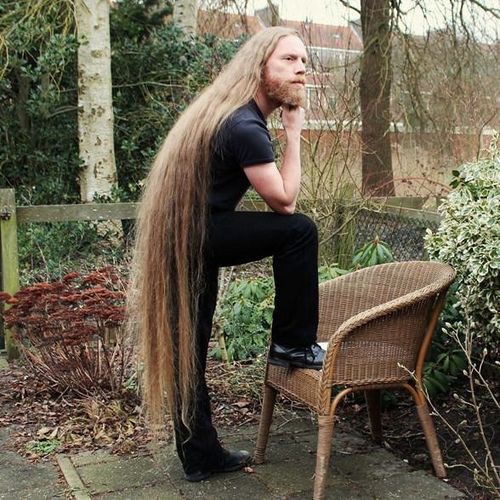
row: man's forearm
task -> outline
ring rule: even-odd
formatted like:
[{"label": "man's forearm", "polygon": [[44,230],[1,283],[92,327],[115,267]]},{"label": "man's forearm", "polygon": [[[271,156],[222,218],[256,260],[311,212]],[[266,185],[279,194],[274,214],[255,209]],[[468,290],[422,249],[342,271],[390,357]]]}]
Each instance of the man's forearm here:
[{"label": "man's forearm", "polygon": [[291,134],[287,134],[287,141],[283,160],[280,172],[283,180],[283,185],[287,200],[292,209],[293,207],[294,209],[300,188],[301,176],[300,140],[300,134],[295,133]]}]

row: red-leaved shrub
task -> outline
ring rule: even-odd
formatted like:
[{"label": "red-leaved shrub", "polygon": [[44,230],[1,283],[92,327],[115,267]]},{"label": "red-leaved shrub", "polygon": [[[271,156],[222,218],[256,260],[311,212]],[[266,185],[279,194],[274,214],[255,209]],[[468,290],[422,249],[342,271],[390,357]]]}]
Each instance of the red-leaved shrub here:
[{"label": "red-leaved shrub", "polygon": [[123,384],[130,371],[132,354],[131,345],[126,340],[123,326],[125,315],[125,292],[126,284],[112,267],[108,266],[83,276],[76,272],[68,274],[59,281],[37,283],[21,290],[13,296],[1,292],[0,299],[11,306],[4,314],[5,325],[11,329],[24,358],[36,374],[53,384],[54,388],[60,391],[72,390],[84,395],[100,389],[120,393],[123,389]]}]

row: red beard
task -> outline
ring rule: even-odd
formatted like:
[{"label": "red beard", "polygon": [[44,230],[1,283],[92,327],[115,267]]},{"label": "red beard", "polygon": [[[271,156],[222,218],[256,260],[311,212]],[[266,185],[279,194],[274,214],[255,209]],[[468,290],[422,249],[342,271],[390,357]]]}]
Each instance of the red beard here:
[{"label": "red beard", "polygon": [[[264,87],[266,92],[270,98],[277,102],[279,106],[286,105],[293,107],[300,106],[305,107],[306,96],[305,87],[288,81],[271,80],[266,74],[264,77]],[[298,78],[297,80],[303,81]]]}]

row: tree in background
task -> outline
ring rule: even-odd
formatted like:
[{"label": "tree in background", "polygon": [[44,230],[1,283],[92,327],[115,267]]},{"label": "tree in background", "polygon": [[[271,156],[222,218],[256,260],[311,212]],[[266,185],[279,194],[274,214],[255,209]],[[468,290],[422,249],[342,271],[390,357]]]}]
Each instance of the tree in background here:
[{"label": "tree in background", "polygon": [[0,3],[0,185],[4,187],[16,187],[18,197],[23,204],[37,203],[74,202],[79,200],[78,177],[79,165],[77,135],[76,65],[77,43],[74,33],[74,17],[72,7],[69,3],[49,0],[33,2],[25,0]]},{"label": "tree in background", "polygon": [[[116,184],[116,171],[113,146],[113,118],[111,89],[109,23],[109,4],[107,0],[43,0],[29,1],[25,0],[20,2],[5,1],[0,9],[0,25],[2,42],[0,55],[3,98],[7,113],[14,108],[20,137],[13,135],[21,144],[7,144],[5,164],[10,164],[18,171],[32,166],[35,170],[39,165],[48,178],[46,182],[26,182],[28,178],[38,176],[23,172],[24,184],[32,184],[24,194],[29,199],[38,198],[37,188],[49,185],[48,191],[57,191],[51,183],[53,176],[47,169],[60,168],[61,174],[57,179],[58,186],[72,189],[63,189],[69,198],[75,182],[80,182],[80,201],[92,201],[95,196],[109,195]],[[79,159],[73,157],[74,147],[62,144],[60,125],[68,127],[68,118],[73,128],[75,103],[78,107]],[[44,154],[48,150],[57,151],[56,157],[67,157],[68,167],[45,161]],[[78,103],[74,99],[74,93],[63,95],[67,84],[70,88],[78,86],[79,92]],[[68,177],[67,168],[74,169],[76,163],[84,168]],[[21,154],[16,158],[9,154],[9,146]],[[13,128],[6,131],[8,141]],[[70,67],[74,70],[77,62],[78,71],[67,71]]]},{"label": "tree in background", "polygon": [[[73,8],[70,2],[13,0],[0,3],[0,185],[15,188],[22,203],[62,203],[80,201],[77,117],[77,47]],[[393,124],[405,127],[393,137],[393,168],[398,194],[440,194],[452,165],[468,160],[481,149],[483,131],[497,124],[495,100],[498,93],[495,70],[498,66],[498,43],[483,44],[459,16],[460,5],[471,6],[473,0],[453,1],[454,15],[449,18],[447,27],[421,38],[410,34],[404,24],[405,18],[396,1],[391,2],[389,18],[393,49],[390,61],[392,70],[391,109]],[[168,21],[173,13],[172,3],[162,0],[120,0],[111,9],[111,31],[115,151],[118,185],[111,196],[125,201],[136,199],[139,184],[167,131],[187,102],[217,73],[239,42],[219,39],[215,36],[187,38]],[[359,59],[334,60],[316,79],[314,91],[322,105],[317,117],[328,125],[310,133],[311,162],[307,169],[320,186],[337,186],[340,174],[355,188],[362,185],[358,158],[362,149],[358,141],[359,105]],[[425,179],[436,174],[437,169],[443,183],[430,183]],[[225,20],[245,26],[243,14]],[[411,6],[428,14],[425,2],[416,2]],[[213,5],[228,4],[233,0],[210,0]],[[325,190],[311,185],[309,191],[319,194]],[[403,183],[408,175],[413,175],[413,184]],[[465,140],[474,144],[474,148],[464,148]]]},{"label": "tree in background", "polygon": [[362,190],[365,195],[378,195],[395,196],[392,166],[390,132],[391,117],[390,100],[392,75],[391,58],[391,8],[389,0],[361,0],[361,8],[360,12],[363,37],[363,53],[361,64],[360,83],[359,87],[362,128],[361,132],[362,144]]},{"label": "tree in background", "polygon": [[197,28],[198,0],[175,0],[173,15],[174,13],[174,21],[185,33],[193,35],[197,33]]},{"label": "tree in background", "polygon": [[[77,45],[73,5],[41,0],[37,2],[12,2],[0,5],[0,103],[0,186],[15,187],[20,204],[40,204],[73,203],[80,201],[79,179],[81,168],[78,151],[78,124]],[[143,179],[159,146],[178,114],[201,88],[209,82],[231,56],[240,42],[221,40],[213,36],[186,38],[171,22],[172,4],[157,0],[122,0],[111,9],[110,18],[112,57],[115,156],[119,184],[110,195],[125,201],[136,200]]]},{"label": "tree in background", "polygon": [[[420,144],[432,147],[441,168],[450,168],[479,156],[480,150],[489,144],[484,135],[490,128],[498,128],[498,107],[494,105],[498,95],[498,69],[500,53],[498,43],[486,43],[477,37],[467,33],[459,26],[450,25],[418,37],[399,32],[394,41],[393,67],[394,71],[393,100],[393,116],[395,121],[418,134]],[[458,148],[452,139],[462,136],[462,147]]]},{"label": "tree in background", "polygon": [[78,122],[79,152],[82,168],[79,178],[81,198],[82,202],[92,202],[96,196],[109,196],[117,184],[113,134],[114,130],[113,104],[112,98],[111,54],[109,18],[110,8],[108,0],[75,0],[75,14],[78,37]]}]

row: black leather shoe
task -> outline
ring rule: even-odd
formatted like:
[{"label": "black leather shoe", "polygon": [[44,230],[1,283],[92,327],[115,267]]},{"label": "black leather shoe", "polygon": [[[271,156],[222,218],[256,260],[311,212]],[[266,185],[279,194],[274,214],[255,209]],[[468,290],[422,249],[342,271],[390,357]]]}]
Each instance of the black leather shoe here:
[{"label": "black leather shoe", "polygon": [[216,473],[220,473],[231,472],[239,470],[248,465],[251,459],[250,453],[245,450],[235,451],[231,452],[227,450],[224,450],[224,462],[220,467],[212,469],[211,472]]},{"label": "black leather shoe", "polygon": [[188,473],[185,472],[184,476],[187,481],[192,482],[197,482],[205,480],[209,478],[211,474],[211,473],[207,471],[197,470],[192,472]]},{"label": "black leather shoe", "polygon": [[273,342],[271,344],[268,361],[270,364],[287,368],[292,367],[308,368],[309,369],[321,370],[323,364],[325,352],[319,345],[315,343],[306,347],[290,347],[277,344]]},{"label": "black leather shoe", "polygon": [[196,470],[190,473],[185,473],[185,480],[192,482],[197,482],[208,479],[213,473],[222,473],[238,471],[250,463],[251,457],[248,451],[243,450],[231,452],[227,450],[223,450],[224,456],[224,460],[221,465],[207,470]]}]

